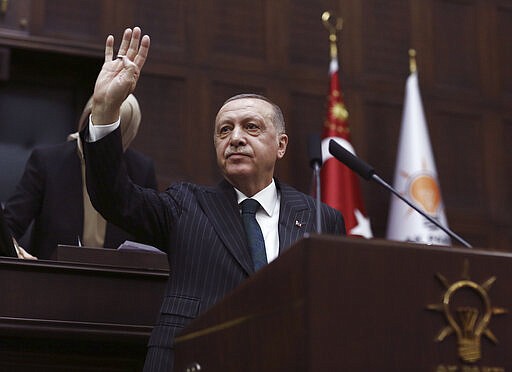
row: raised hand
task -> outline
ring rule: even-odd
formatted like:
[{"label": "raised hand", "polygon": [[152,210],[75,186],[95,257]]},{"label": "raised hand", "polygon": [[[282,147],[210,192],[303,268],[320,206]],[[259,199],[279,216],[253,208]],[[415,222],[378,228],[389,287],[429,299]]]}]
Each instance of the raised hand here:
[{"label": "raised hand", "polygon": [[149,36],[145,35],[141,38],[141,31],[139,27],[135,27],[133,30],[129,28],[124,31],[123,38],[117,55],[115,57],[113,52],[114,42],[114,38],[111,34],[106,38],[105,53],[105,60],[96,82],[93,95],[92,120],[95,125],[108,124],[115,122],[119,117],[120,106],[127,96],[134,90],[149,51],[150,41]]}]

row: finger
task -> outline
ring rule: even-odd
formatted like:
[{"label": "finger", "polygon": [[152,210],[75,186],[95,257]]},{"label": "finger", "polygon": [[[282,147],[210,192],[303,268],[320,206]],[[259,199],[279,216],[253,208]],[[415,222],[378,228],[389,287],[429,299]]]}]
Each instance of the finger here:
[{"label": "finger", "polygon": [[128,50],[126,54],[130,60],[133,60],[137,54],[139,47],[139,43],[141,35],[141,29],[138,27],[134,27],[131,37],[130,44]]},{"label": "finger", "polygon": [[143,66],[146,60],[149,51],[150,43],[150,38],[148,35],[144,35],[141,41],[141,43],[137,54],[135,57],[134,62],[140,70]]},{"label": "finger", "polygon": [[127,54],[127,51],[131,41],[132,37],[132,30],[129,28],[128,28],[124,30],[122,41],[118,51],[118,55],[122,55],[123,56]]},{"label": "finger", "polygon": [[105,62],[112,61],[113,51],[114,37],[111,35],[109,35],[106,40],[105,49]]}]

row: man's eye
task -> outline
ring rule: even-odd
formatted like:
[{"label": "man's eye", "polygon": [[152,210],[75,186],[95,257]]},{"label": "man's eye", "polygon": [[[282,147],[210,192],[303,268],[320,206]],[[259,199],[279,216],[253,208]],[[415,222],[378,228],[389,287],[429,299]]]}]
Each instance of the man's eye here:
[{"label": "man's eye", "polygon": [[247,127],[248,130],[254,132],[252,131],[256,131],[259,130],[259,126],[257,124],[253,123],[248,123],[246,127]]},{"label": "man's eye", "polygon": [[224,126],[219,129],[219,133],[222,134],[228,133],[231,129],[229,126]]}]

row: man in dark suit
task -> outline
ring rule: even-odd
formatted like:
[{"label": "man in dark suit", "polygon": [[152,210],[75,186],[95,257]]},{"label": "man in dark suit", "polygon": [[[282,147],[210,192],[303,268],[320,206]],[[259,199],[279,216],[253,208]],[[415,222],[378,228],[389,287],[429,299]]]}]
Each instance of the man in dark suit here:
[{"label": "man in dark suit", "polygon": [[[58,244],[76,245],[81,244],[94,247],[116,248],[126,240],[134,240],[133,236],[115,225],[106,222],[92,207],[83,180],[85,172],[81,142],[77,135],[69,135],[69,141],[60,144],[38,148],[33,151],[27,162],[24,173],[13,194],[5,204],[5,220],[15,239],[19,240],[25,233],[33,220],[34,224],[30,236],[29,246],[25,247],[29,253],[41,259],[49,259]],[[124,157],[129,177],[138,185],[156,189],[156,178],[153,161],[146,156],[128,147],[137,133],[141,118],[140,110],[137,100],[133,95],[129,95],[121,106],[121,114]],[[88,123],[92,105],[92,99],[86,104],[77,129],[81,129]]]},{"label": "man in dark suit", "polygon": [[[119,114],[118,106],[125,96],[134,89],[149,49],[149,36],[142,37],[139,28],[125,30],[117,58],[113,56],[113,36],[107,37],[105,62],[96,82],[91,120],[88,131],[81,134],[86,141],[85,152],[88,186],[93,204],[109,220],[134,233],[139,240],[158,247],[168,254],[171,273],[157,323],[150,337],[145,367],[145,371],[171,371],[173,363],[173,346],[175,337],[188,323],[206,310],[255,272],[255,260],[249,248],[254,245],[246,233],[240,207],[248,197],[257,201],[256,218],[264,240],[265,262],[270,262],[306,233],[315,231],[315,200],[273,178],[275,163],[284,156],[288,142],[281,109],[264,97],[252,94],[235,96],[225,102],[219,111],[215,120],[214,139],[218,164],[225,179],[217,186],[207,187],[189,183],[173,184],[163,193],[140,188],[129,181],[121,157],[120,135],[116,128]],[[344,232],[344,223],[340,212],[322,204],[322,232],[340,234]]]}]

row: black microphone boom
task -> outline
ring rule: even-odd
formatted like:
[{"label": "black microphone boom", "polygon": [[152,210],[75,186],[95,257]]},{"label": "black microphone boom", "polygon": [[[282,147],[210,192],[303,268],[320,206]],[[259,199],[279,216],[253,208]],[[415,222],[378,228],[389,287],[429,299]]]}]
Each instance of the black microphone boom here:
[{"label": "black microphone boom", "polygon": [[351,169],[362,177],[367,180],[371,179],[375,172],[374,168],[357,157],[340,145],[334,141],[332,138],[329,142],[329,151],[333,156]]},{"label": "black microphone boom", "polygon": [[338,160],[365,179],[368,180],[372,179],[392,193],[407,204],[430,222],[442,230],[451,237],[463,245],[469,248],[473,248],[468,242],[448,228],[444,226],[421,209],[403,196],[396,190],[381,178],[377,175],[373,167],[372,167],[361,159],[357,157],[340,145],[331,139],[329,143],[329,152]]}]

